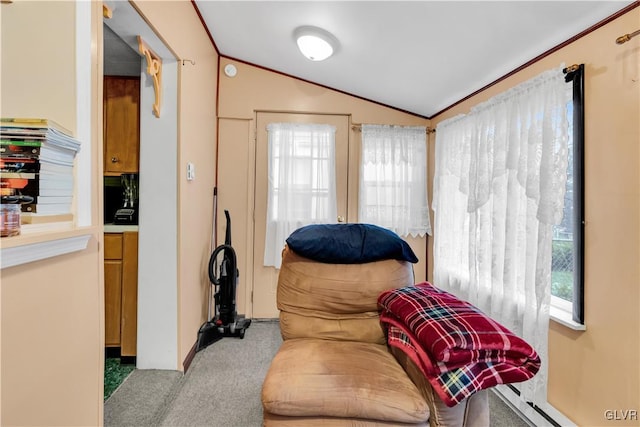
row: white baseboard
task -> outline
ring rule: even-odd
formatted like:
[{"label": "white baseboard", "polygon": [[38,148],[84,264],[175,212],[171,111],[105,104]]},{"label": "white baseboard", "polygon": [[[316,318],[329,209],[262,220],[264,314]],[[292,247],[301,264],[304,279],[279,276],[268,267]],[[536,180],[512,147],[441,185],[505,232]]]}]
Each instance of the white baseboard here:
[{"label": "white baseboard", "polygon": [[492,391],[526,422],[532,427],[553,427],[557,426],[568,427],[576,427],[578,426],[549,403],[539,406],[539,409],[543,411],[553,422],[550,421],[534,408],[522,400],[512,389],[505,385],[500,385],[493,388]]}]

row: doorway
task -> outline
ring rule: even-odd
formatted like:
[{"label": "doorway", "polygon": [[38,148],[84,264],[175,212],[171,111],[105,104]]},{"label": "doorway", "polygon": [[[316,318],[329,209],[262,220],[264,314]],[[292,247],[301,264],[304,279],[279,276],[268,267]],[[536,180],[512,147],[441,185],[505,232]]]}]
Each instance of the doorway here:
[{"label": "doorway", "polygon": [[[173,54],[129,2],[116,2],[111,19],[104,19],[104,24],[138,56],[138,67],[137,74],[140,78],[140,126],[139,203],[141,208],[139,213],[137,299],[137,334],[136,367],[144,369],[157,369],[178,370],[178,305],[177,206],[178,158],[177,108],[178,62]],[[146,61],[138,54],[138,35],[162,60],[162,110],[159,118],[152,113],[155,96],[152,78],[145,72]],[[118,57],[111,57],[111,61],[118,62]]]},{"label": "doorway", "polygon": [[276,291],[278,274],[279,270],[271,266],[264,266],[265,237],[266,227],[268,186],[267,178],[268,170],[268,141],[267,124],[272,123],[294,123],[327,124],[335,126],[336,130],[335,139],[336,195],[338,216],[346,220],[348,209],[348,174],[349,152],[349,117],[345,115],[258,112],[256,122],[256,153],[254,215],[253,273],[252,290],[252,312],[254,318],[277,318],[279,314],[276,304]]}]

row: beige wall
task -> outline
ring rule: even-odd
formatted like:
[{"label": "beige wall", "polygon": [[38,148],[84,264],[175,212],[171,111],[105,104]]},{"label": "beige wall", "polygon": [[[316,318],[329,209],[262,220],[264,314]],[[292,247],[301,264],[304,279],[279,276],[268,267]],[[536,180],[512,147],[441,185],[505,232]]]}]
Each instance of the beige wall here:
[{"label": "beige wall", "polygon": [[2,270],[2,350],[1,359],[2,381],[2,425],[9,426],[27,425],[36,426],[93,426],[102,424],[103,368],[103,307],[99,267],[102,256],[96,235],[84,251]]},{"label": "beige wall", "polygon": [[637,420],[606,420],[605,410],[640,410],[640,322],[639,311],[640,285],[640,37],[620,46],[614,44],[615,38],[640,28],[640,7],[630,12],[435,118],[434,125],[454,115],[468,112],[470,107],[486,99],[563,62],[585,64],[585,204],[586,221],[585,252],[585,319],[587,328],[586,332],[577,332],[551,321],[549,335],[549,402],[580,426],[639,425]]},{"label": "beige wall", "polygon": [[[1,270],[1,335],[2,343],[0,356],[1,388],[1,425],[89,426],[102,425],[104,315],[103,308],[102,230],[100,225],[84,229],[90,235],[87,250]],[[75,2],[15,2],[0,6],[2,38],[1,115],[11,117],[50,117],[72,131],[76,131]],[[92,224],[100,224],[101,192],[97,177],[102,173],[100,166],[100,131],[101,105],[96,103],[92,112],[91,137],[92,153],[91,166],[96,172],[92,179]],[[101,32],[101,9],[93,7],[92,41],[96,42]],[[92,57],[92,85],[98,91],[98,55],[95,42]],[[13,242],[25,240],[20,236],[12,238]]]},{"label": "beige wall", "polygon": [[[104,315],[102,229],[100,225],[87,230],[91,235],[87,250],[2,270],[0,373],[1,377],[0,425],[97,426],[103,424]],[[179,361],[183,360],[195,342],[197,329],[206,316],[206,294],[208,283],[205,274],[211,231],[212,193],[215,170],[216,112],[215,107],[218,58],[190,2],[185,0],[174,2],[140,2],[135,4],[174,52],[181,58],[194,60],[180,67],[179,100],[180,223],[179,238]],[[1,116],[51,117],[73,131],[76,127],[75,30],[75,2],[16,2],[1,6],[2,32],[2,81]],[[101,136],[101,71],[102,9],[97,1],[93,7],[92,27],[94,47],[92,82],[96,112],[92,114],[96,122],[92,124],[92,153],[93,224],[101,224]],[[196,164],[197,180],[186,182],[184,171],[187,160]]]},{"label": "beige wall", "polygon": [[[189,0],[167,2],[149,1],[134,1],[134,5],[160,37],[179,59],[192,60],[179,64],[178,105],[178,199],[179,206],[178,223],[178,336],[178,371],[183,369],[182,364],[196,341],[198,329],[207,317],[207,305],[208,279],[206,275],[212,230],[213,192],[215,176],[216,132],[216,104],[218,56]],[[196,171],[196,180],[186,181],[186,162],[194,163]]]},{"label": "beige wall", "polygon": [[[429,126],[429,120],[405,113],[313,84],[243,63],[222,58],[220,62],[219,87],[219,143],[220,149],[218,218],[224,218],[223,209],[229,209],[232,214],[233,230],[233,245],[238,255],[240,272],[237,304],[239,312],[250,313],[250,296],[252,279],[253,245],[253,182],[255,159],[255,116],[257,111],[320,113],[350,116],[351,123],[364,123]],[[357,222],[357,191],[358,179],[357,166],[349,171],[349,195],[348,222]],[[426,238],[409,239],[408,240],[421,261],[415,266],[416,280],[426,279]],[[350,165],[358,165],[360,133],[355,131],[349,131]],[[222,70],[229,62],[237,67],[237,75],[232,78],[226,76]],[[221,219],[218,223],[218,244],[224,239],[225,222]]]},{"label": "beige wall", "polygon": [[[56,6],[38,1],[21,4],[2,5],[0,9],[2,14],[2,79],[1,83],[2,95],[1,113],[3,118],[10,114],[16,117],[45,117],[55,120],[69,129],[75,129],[76,121],[76,79],[67,77],[75,75],[75,8],[73,2],[66,2]],[[14,34],[19,34],[19,41]]]}]

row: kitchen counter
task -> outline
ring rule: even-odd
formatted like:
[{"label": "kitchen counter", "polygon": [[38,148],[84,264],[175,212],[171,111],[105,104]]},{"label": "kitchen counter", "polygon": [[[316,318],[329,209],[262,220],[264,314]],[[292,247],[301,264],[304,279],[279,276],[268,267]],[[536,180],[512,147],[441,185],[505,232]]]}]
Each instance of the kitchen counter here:
[{"label": "kitchen counter", "polygon": [[106,223],[105,225],[104,223],[104,232],[107,233],[117,233],[135,231],[137,232],[139,230],[139,226],[137,225],[122,225],[110,223]]}]

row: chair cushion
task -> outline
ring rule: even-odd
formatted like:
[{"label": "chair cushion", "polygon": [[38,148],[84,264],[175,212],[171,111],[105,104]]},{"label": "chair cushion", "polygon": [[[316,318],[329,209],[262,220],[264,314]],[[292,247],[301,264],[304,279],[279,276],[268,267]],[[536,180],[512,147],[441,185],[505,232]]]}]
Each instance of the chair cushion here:
[{"label": "chair cushion", "polygon": [[286,242],[291,249],[303,256],[321,262],[339,264],[365,263],[385,259],[395,259],[417,263],[418,259],[409,245],[395,233],[387,229],[370,224],[349,223],[351,224],[313,224],[302,227],[296,230],[287,238]]},{"label": "chair cushion", "polygon": [[408,286],[414,283],[413,266],[406,261],[384,260],[361,264],[329,264],[316,262],[301,256],[285,246],[282,255],[282,266],[278,277],[277,306],[280,311],[280,325],[283,338],[315,338],[373,342],[382,344],[386,342],[379,321],[377,299],[381,292],[389,289]]},{"label": "chair cushion", "polygon": [[307,315],[301,315],[293,312],[281,311],[279,316],[281,335],[284,340],[299,338],[314,338],[338,341],[355,341],[382,344],[387,344],[380,322],[378,312],[370,312],[330,318]]},{"label": "chair cushion", "polygon": [[285,341],[276,355],[266,376],[262,390],[262,401],[264,410],[272,414],[286,416],[358,418],[403,423],[419,423],[427,421],[429,417],[428,405],[416,387],[384,345],[359,342],[322,340],[302,338]]},{"label": "chair cushion", "polygon": [[299,255],[285,245],[282,255],[282,265],[278,278],[277,303],[280,310],[295,312],[299,314],[316,311],[331,314],[350,314],[368,312],[378,312],[377,299],[382,291],[415,284],[412,265],[408,262],[393,260],[384,260],[363,264],[355,264],[351,265],[318,263]]}]

